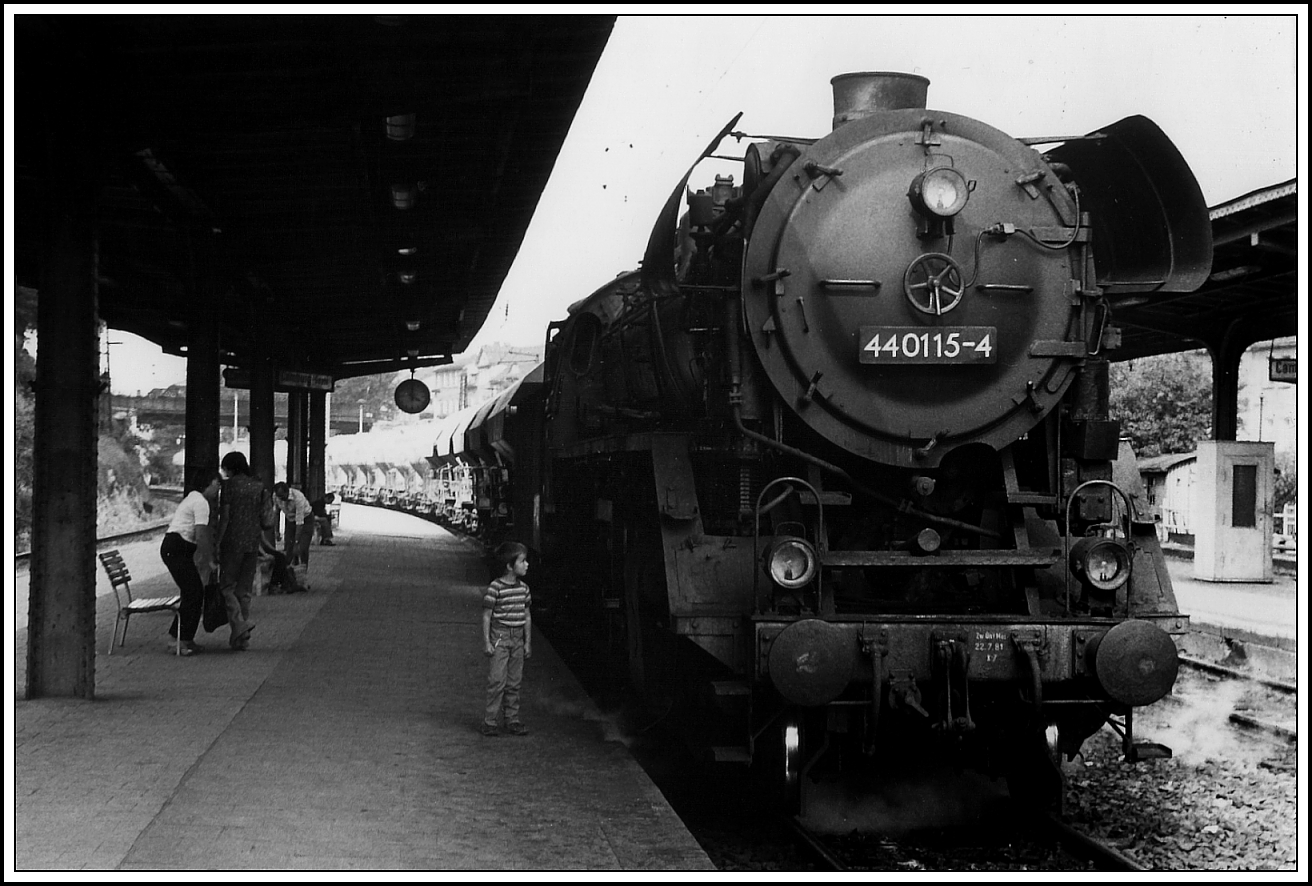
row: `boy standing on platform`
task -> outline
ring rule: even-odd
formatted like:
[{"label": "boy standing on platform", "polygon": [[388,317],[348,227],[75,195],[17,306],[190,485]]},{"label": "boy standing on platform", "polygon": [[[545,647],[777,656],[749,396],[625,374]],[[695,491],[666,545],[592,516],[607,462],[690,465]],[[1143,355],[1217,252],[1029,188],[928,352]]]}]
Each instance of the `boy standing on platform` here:
[{"label": "boy standing on platform", "polygon": [[525,660],[531,657],[531,599],[529,588],[522,580],[528,569],[527,547],[517,542],[505,542],[497,548],[494,556],[504,573],[491,582],[483,596],[483,628],[484,650],[490,661],[485,714],[481,732],[485,737],[499,736],[498,719],[504,709],[505,730],[515,736],[527,735],[528,730],[519,720],[520,691]]}]

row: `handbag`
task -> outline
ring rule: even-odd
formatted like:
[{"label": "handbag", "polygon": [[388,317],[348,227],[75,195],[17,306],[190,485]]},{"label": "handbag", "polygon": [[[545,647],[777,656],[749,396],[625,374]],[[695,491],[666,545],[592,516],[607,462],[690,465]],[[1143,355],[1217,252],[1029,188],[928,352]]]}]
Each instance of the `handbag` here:
[{"label": "handbag", "polygon": [[227,624],[229,620],[226,602],[220,590],[216,571],[211,577],[204,589],[202,616],[202,622],[205,632],[210,633]]}]

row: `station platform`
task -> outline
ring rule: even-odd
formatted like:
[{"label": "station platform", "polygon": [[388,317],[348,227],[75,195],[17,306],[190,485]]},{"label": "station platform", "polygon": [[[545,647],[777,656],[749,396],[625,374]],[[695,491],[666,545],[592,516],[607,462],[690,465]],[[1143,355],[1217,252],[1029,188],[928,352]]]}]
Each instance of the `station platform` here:
[{"label": "station platform", "polygon": [[1290,573],[1276,572],[1272,582],[1212,582],[1194,578],[1192,560],[1168,557],[1167,562],[1179,610],[1190,617],[1190,632],[1178,642],[1180,651],[1192,657],[1236,668],[1255,676],[1298,685],[1303,668],[1299,665],[1300,601],[1306,601],[1306,584]]},{"label": "station platform", "polygon": [[1294,652],[1298,648],[1300,583],[1295,575],[1278,571],[1271,582],[1215,582],[1196,579],[1192,560],[1168,556],[1166,560],[1180,611],[1189,615],[1195,629],[1247,638],[1252,642]]},{"label": "station platform", "polygon": [[[385,511],[347,507],[333,547],[312,546],[307,594],[256,596],[251,609],[256,626],[248,653],[229,652],[226,627],[197,637],[205,653],[178,659],[167,642],[168,615],[135,615],[124,647],[104,654],[115,618],[112,593],[98,597],[96,700],[25,699],[26,589],[22,589],[15,635],[12,774],[13,850],[10,872],[81,871],[712,871],[716,868],[633,758],[618,732],[594,706],[539,631],[526,669],[522,712],[529,736],[486,738],[479,733],[487,667],[481,644],[481,597],[487,578],[479,549],[422,520]],[[124,553],[141,597],[174,593],[155,540]]]}]

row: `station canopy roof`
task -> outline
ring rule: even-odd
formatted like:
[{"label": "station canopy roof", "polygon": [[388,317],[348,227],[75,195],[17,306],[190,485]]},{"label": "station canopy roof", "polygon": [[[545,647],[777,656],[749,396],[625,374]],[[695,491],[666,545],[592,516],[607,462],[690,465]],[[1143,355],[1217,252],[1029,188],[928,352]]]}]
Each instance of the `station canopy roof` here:
[{"label": "station canopy roof", "polygon": [[1298,333],[1297,255],[1303,244],[1298,235],[1297,180],[1291,180],[1246,194],[1209,209],[1213,240],[1212,270],[1207,280],[1194,292],[1120,297],[1111,302],[1113,321],[1123,330],[1122,346],[1109,354],[1116,362],[1222,344],[1224,340],[1240,347]]},{"label": "station canopy roof", "polygon": [[199,318],[212,314],[220,323],[220,362],[250,368],[255,330],[268,334],[279,368],[348,377],[444,363],[465,349],[484,322],[518,248],[614,23],[613,15],[87,15],[23,14],[15,17],[15,273],[19,286],[39,290],[49,242],[45,220],[67,208],[70,193],[94,201],[99,312],[104,321],[181,354]]}]

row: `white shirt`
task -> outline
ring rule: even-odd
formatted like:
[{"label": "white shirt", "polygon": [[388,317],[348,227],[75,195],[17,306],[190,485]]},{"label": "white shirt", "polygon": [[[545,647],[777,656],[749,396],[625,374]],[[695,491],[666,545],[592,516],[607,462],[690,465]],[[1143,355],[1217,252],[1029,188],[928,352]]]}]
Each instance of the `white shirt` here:
[{"label": "white shirt", "polygon": [[194,490],[187,494],[176,510],[166,532],[177,533],[185,540],[193,544],[197,544],[196,525],[208,526],[210,515],[210,504],[201,492]]},{"label": "white shirt", "polygon": [[300,490],[289,487],[287,501],[275,498],[280,508],[287,517],[289,523],[299,524],[311,519],[312,509],[308,500]]}]

